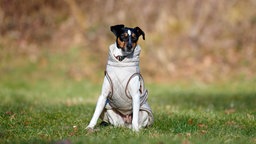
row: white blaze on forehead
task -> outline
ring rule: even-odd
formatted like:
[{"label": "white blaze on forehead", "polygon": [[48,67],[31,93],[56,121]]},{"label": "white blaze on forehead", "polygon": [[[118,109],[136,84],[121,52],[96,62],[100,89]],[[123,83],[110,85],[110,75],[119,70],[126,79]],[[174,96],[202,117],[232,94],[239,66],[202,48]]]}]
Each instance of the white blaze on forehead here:
[{"label": "white blaze on forehead", "polygon": [[131,31],[129,29],[128,31],[128,35],[130,36],[131,35]]}]

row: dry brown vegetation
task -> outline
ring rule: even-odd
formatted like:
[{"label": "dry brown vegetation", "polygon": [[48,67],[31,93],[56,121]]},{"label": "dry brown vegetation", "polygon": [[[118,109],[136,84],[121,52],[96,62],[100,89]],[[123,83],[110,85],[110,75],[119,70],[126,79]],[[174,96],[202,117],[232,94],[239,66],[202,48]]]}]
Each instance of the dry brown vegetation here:
[{"label": "dry brown vegetation", "polygon": [[81,53],[75,62],[67,67],[67,73],[73,77],[86,78],[100,78],[95,72],[100,72],[104,70],[108,47],[114,40],[114,36],[109,30],[109,26],[121,23],[132,27],[139,26],[146,34],[146,41],[139,40],[143,50],[141,60],[141,65],[143,74],[148,80],[157,81],[174,81],[179,80],[192,81],[197,80],[207,82],[211,82],[234,79],[248,79],[255,78],[256,62],[256,13],[255,9],[256,5],[256,0],[228,0],[224,1],[208,0],[156,0],[142,0],[136,1],[126,0],[122,1],[114,0],[103,1],[97,0],[28,0],[24,1],[10,0],[0,0],[0,59],[2,64],[8,56],[14,58],[20,57],[40,63],[48,63],[41,57],[43,51],[48,51],[52,53],[69,52],[69,50],[75,47],[80,47]]}]

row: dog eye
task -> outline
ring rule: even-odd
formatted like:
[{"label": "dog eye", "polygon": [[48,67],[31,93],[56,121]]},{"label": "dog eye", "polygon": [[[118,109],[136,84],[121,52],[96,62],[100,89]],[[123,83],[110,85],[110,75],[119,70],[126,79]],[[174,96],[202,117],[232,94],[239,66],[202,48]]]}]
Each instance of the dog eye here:
[{"label": "dog eye", "polygon": [[137,41],[137,37],[132,37],[132,41],[135,42]]},{"label": "dog eye", "polygon": [[122,35],[120,37],[122,41],[127,41],[128,40],[128,36]]}]

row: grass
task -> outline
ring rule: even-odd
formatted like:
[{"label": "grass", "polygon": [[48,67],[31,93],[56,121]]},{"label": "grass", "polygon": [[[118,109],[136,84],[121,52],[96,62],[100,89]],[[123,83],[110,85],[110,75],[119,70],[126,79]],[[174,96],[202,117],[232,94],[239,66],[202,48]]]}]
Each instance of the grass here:
[{"label": "grass", "polygon": [[89,135],[84,129],[88,123],[93,113],[97,96],[100,90],[100,86],[96,84],[92,84],[86,81],[78,82],[70,80],[59,80],[57,83],[50,80],[41,81],[37,83],[32,83],[28,80],[26,81],[17,79],[12,81],[2,80],[0,86],[1,86],[0,93],[1,103],[0,108],[0,119],[1,123],[0,130],[0,143],[54,143],[60,141],[69,141],[73,143],[121,143],[124,141],[128,143],[256,143],[256,124],[255,120],[256,110],[255,105],[256,99],[255,90],[251,87],[237,85],[226,88],[213,86],[199,87],[196,86],[188,87],[187,86],[148,85],[150,92],[150,103],[154,112],[155,122],[153,126],[143,130],[139,133],[135,133],[128,129],[123,128],[103,127],[97,127],[98,131]]},{"label": "grass", "polygon": [[256,106],[255,108],[256,98],[255,79],[248,81],[234,82],[206,85],[198,83],[190,84],[147,84],[150,94],[149,100],[155,117],[155,122],[153,126],[142,130],[138,133],[135,133],[130,130],[125,128],[105,127],[96,127],[97,131],[94,133],[87,133],[85,129],[93,113],[98,95],[102,85],[84,80],[78,81],[69,77],[62,71],[56,72],[55,66],[51,66],[51,69],[41,69],[35,64],[30,64],[24,64],[14,66],[4,65],[1,66],[0,89],[0,143],[102,143],[107,144],[120,143],[161,144],[170,143],[187,144],[202,143],[206,144],[225,143],[229,144],[248,143],[256,143]]}]

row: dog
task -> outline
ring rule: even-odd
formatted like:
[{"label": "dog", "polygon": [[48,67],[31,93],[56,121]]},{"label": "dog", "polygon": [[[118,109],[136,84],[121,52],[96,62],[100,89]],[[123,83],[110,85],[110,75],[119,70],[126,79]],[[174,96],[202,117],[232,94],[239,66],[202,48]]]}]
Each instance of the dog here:
[{"label": "dog", "polygon": [[139,62],[139,58],[141,47],[137,43],[141,35],[144,41],[145,39],[145,33],[138,27],[132,28],[126,27],[122,24],[110,26],[110,29],[114,34],[116,36],[116,40],[114,44],[110,45],[109,50],[108,59],[101,93],[98,99],[94,113],[90,122],[86,129],[92,131],[97,123],[98,119],[101,118],[102,120],[101,125],[112,125],[122,127],[127,127],[137,132],[142,128],[152,125],[154,120],[153,116],[152,111],[147,101],[148,97],[148,92],[144,86],[144,82],[143,78],[140,73]]}]

